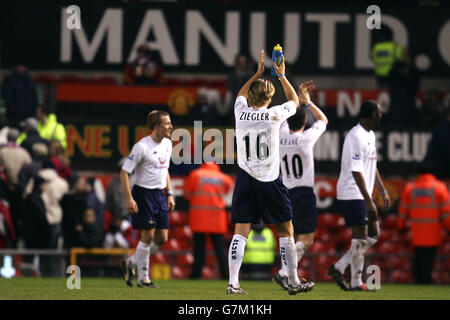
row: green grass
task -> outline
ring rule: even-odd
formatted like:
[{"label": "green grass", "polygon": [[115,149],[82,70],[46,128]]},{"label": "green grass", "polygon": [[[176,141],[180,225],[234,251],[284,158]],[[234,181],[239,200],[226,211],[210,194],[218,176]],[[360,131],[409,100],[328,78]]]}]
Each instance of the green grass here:
[{"label": "green grass", "polygon": [[441,286],[435,285],[427,286],[392,284],[381,284],[381,290],[374,292],[343,292],[333,283],[318,283],[312,292],[299,294],[295,296],[290,296],[275,284],[269,281],[241,281],[241,286],[248,292],[247,296],[225,295],[227,281],[213,280],[157,280],[158,289],[128,288],[122,279],[114,278],[81,278],[81,290],[69,290],[66,286],[66,278],[15,278],[13,279],[0,279],[0,299],[7,300],[23,299],[30,300],[45,300],[49,299],[62,300],[80,299],[85,300],[108,300],[112,299],[123,300],[139,300],[143,299],[152,300],[311,300],[423,300],[450,300],[450,286]]}]

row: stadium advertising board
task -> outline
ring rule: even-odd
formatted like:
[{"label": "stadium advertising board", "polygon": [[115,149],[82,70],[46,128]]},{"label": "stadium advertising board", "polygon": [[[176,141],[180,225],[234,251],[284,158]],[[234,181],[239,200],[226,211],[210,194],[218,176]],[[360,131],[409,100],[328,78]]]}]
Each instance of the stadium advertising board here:
[{"label": "stadium advertising board", "polygon": [[[68,144],[67,153],[73,160],[73,164],[82,168],[113,168],[117,160],[128,155],[134,143],[149,133],[147,127],[140,125],[132,125],[121,123],[98,123],[70,122],[66,124]],[[237,165],[235,150],[234,129],[230,128],[212,128],[200,125],[200,127],[175,127],[172,136],[174,148],[172,156],[174,164],[189,165],[198,164],[206,160],[212,160],[225,165],[230,165],[230,170]],[[418,166],[424,159],[431,136],[431,132],[427,131],[382,129],[376,131],[378,154],[378,166],[385,174],[406,175],[416,172]],[[343,142],[348,128],[338,127],[330,124],[327,130],[319,140],[314,150],[317,172],[338,175]],[[184,134],[188,132],[188,137]]]},{"label": "stadium advertising board", "polygon": [[[256,61],[261,47],[269,53],[277,42],[283,46],[287,63],[295,73],[310,74],[369,74],[373,72],[370,52],[374,39],[373,32],[368,27],[367,4],[330,3],[322,5],[313,1],[303,2],[301,7],[295,4],[277,5],[223,4],[186,5],[182,3],[164,3],[142,2],[134,3],[77,1],[80,15],[79,29],[70,27],[70,21],[74,17],[66,8],[74,3],[67,1],[50,2],[43,6],[37,1],[20,0],[9,3],[1,16],[5,26],[13,26],[3,36],[1,52],[2,65],[8,68],[19,62],[26,64],[32,69],[93,70],[123,70],[124,64],[135,59],[136,49],[141,43],[147,42],[166,71],[205,73],[217,73],[231,71],[237,53],[245,53]],[[430,6],[421,7],[417,4],[408,5],[408,9],[402,6],[386,3],[380,6],[380,21],[382,26],[391,30],[395,41],[408,48],[412,61],[425,75],[443,75],[450,65],[450,49],[447,42],[450,32],[450,21],[447,10]],[[270,60],[267,56],[266,65],[270,67]]]}]

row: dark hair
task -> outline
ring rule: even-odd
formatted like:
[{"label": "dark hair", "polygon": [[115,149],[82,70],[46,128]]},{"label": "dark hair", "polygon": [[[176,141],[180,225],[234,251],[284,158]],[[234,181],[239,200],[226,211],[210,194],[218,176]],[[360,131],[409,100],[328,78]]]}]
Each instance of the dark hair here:
[{"label": "dark hair", "polygon": [[366,101],[365,101],[361,104],[359,116],[360,119],[368,119],[372,117],[373,112],[378,112],[378,103],[372,100],[368,100]]},{"label": "dark hair", "polygon": [[300,130],[306,123],[306,114],[305,109],[301,108],[297,108],[297,110],[295,114],[287,119],[287,121],[290,130],[295,131]]},{"label": "dark hair", "polygon": [[52,113],[51,106],[47,104],[43,104],[38,107],[39,108],[40,108],[43,113],[47,115],[50,115],[48,114]]},{"label": "dark hair", "polygon": [[154,130],[154,129],[156,125],[160,125],[161,121],[161,118],[164,116],[169,116],[169,114],[165,111],[158,110],[154,110],[149,113],[147,117],[147,125],[150,130]]}]

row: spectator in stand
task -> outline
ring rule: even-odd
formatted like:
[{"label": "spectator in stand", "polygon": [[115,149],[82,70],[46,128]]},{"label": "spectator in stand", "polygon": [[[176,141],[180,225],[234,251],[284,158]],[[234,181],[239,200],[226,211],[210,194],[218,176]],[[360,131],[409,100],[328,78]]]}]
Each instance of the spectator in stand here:
[{"label": "spectator in stand", "polygon": [[8,143],[7,136],[8,132],[10,128],[7,124],[7,120],[5,119],[0,119],[0,148]]},{"label": "spectator in stand", "polygon": [[133,231],[131,223],[128,220],[119,218],[114,218],[110,226],[108,231],[105,236],[104,245],[105,248],[112,248],[114,247],[127,248],[131,247],[132,241],[132,237]]},{"label": "spectator in stand", "polygon": [[71,191],[62,198],[61,205],[63,209],[63,218],[62,225],[65,247],[69,247],[73,246],[77,239],[75,226],[81,224],[83,213],[87,208],[94,211],[96,215],[96,222],[99,230],[103,233],[104,225],[104,210],[103,206],[96,196],[90,183],[88,178],[75,174],[70,177]]},{"label": "spectator in stand", "polygon": [[2,170],[1,174],[6,186],[6,199],[10,205],[10,210],[14,225],[14,230],[19,231],[20,215],[21,211],[20,206],[20,191],[18,187],[18,178],[20,169],[25,165],[31,163],[32,161],[31,157],[27,151],[15,143],[20,133],[17,129],[12,128],[8,132],[8,144],[0,149],[0,166]]},{"label": "spectator in stand", "polygon": [[37,176],[38,172],[43,168],[43,164],[44,160],[48,159],[48,149],[46,145],[40,143],[36,143],[33,145],[32,156],[32,161],[30,164],[26,164],[20,169],[18,177],[18,185],[22,198],[25,191],[30,180]]},{"label": "spectator in stand", "polygon": [[414,182],[408,183],[402,193],[399,206],[399,213],[397,221],[397,226],[400,231],[406,229],[406,221],[410,221],[412,233],[412,243],[414,247],[413,274],[415,283],[420,284],[431,284],[432,280],[431,276],[438,249],[442,241],[442,231],[443,227],[450,231],[450,199],[448,190],[445,184],[438,180],[430,173],[431,169],[426,166],[420,169],[420,173]]},{"label": "spectator in stand", "polygon": [[247,56],[243,54],[236,55],[234,71],[227,79],[227,91],[231,94],[229,97],[229,102],[227,106],[226,110],[223,111],[227,122],[231,124],[234,120],[234,104],[238,93],[241,88],[252,75],[255,68],[252,66]]},{"label": "spectator in stand", "polygon": [[431,125],[433,126],[443,118],[445,118],[445,114],[446,110],[440,95],[439,91],[435,90],[429,90],[431,91],[424,92],[424,96],[422,105],[417,111],[418,115],[417,117],[419,120],[419,124],[429,127]]},{"label": "spectator in stand", "polygon": [[150,47],[145,43],[140,45],[137,49],[137,57],[133,62],[126,65],[124,73],[124,84],[131,85],[145,85],[149,86],[160,85],[164,82],[162,69],[158,62],[152,57]]},{"label": "spectator in stand", "polygon": [[[120,180],[120,176],[119,174],[124,163],[127,158],[122,158],[117,165],[117,174],[112,178],[108,184],[106,192],[106,196],[105,209],[109,211],[112,215],[113,220],[117,219],[121,220],[129,218],[129,214],[126,209],[125,197],[124,196],[123,191]],[[130,189],[134,184],[135,176],[134,178],[134,172],[129,176],[130,182]]]},{"label": "spectator in stand", "polygon": [[96,215],[95,211],[91,208],[86,208],[83,213],[82,219],[82,223],[75,226],[76,233],[77,237],[76,245],[82,247],[88,248],[101,247],[102,245],[102,231],[99,227],[96,221]]},{"label": "spectator in stand", "polygon": [[209,235],[213,243],[222,279],[227,279],[227,254],[225,250],[225,242],[223,237],[228,231],[228,217],[225,208],[225,203],[224,198],[231,188],[232,180],[229,176],[221,172],[219,166],[215,163],[206,163],[201,165],[199,169],[192,171],[185,182],[185,198],[190,202],[189,215],[189,224],[191,229],[194,234],[194,263],[191,273],[190,278],[196,279],[201,277],[205,259],[205,244],[206,236]]},{"label": "spectator in stand", "polygon": [[58,176],[58,174],[50,161],[44,161],[42,169],[37,174],[46,181],[47,181],[45,190],[42,193],[42,197],[46,210],[46,217],[51,230],[51,237],[50,248],[57,248],[58,239],[61,235],[62,209],[60,205],[60,202],[64,195],[69,192],[69,186],[66,180]]},{"label": "spectator in stand", "polygon": [[23,127],[23,131],[16,142],[28,151],[30,155],[34,155],[32,150],[35,143],[39,143],[49,146],[49,140],[42,138],[37,130],[38,123],[36,118],[29,117],[23,122],[21,122],[21,126]]},{"label": "spectator in stand", "polygon": [[49,148],[49,154],[50,160],[58,173],[59,176],[65,179],[67,179],[71,176],[72,172],[70,165],[70,159],[66,156],[66,152],[59,141],[51,141]]},{"label": "spectator in stand", "polygon": [[387,88],[389,84],[389,75],[394,64],[398,61],[404,61],[404,50],[402,46],[397,43],[393,41],[393,36],[391,31],[387,28],[383,28],[376,31],[374,36],[375,40],[375,44],[372,49],[371,53],[371,57],[374,64],[374,70],[377,81],[378,87],[379,89]]},{"label": "spectator in stand", "polygon": [[36,176],[33,180],[33,187],[31,193],[26,195],[22,220],[21,235],[25,243],[25,248],[35,249],[50,248],[51,240],[51,234],[52,232],[46,216],[46,210],[44,201],[42,197],[42,194],[47,187],[46,182],[43,178]]},{"label": "spectator in stand", "polygon": [[[406,126],[412,125],[416,123],[416,99],[418,91],[420,79],[417,71],[413,64],[411,64],[408,55],[406,55],[403,61],[398,61],[393,65],[388,78],[389,82],[390,100],[389,112],[387,116],[388,122],[393,126],[403,125]],[[404,114],[408,114],[407,118]]]},{"label": "spectator in stand", "polygon": [[11,242],[14,242],[16,239],[15,231],[10,212],[8,202],[0,198],[0,248],[8,248],[11,246]]},{"label": "spectator in stand", "polygon": [[26,67],[22,64],[18,64],[14,69],[13,72],[5,76],[2,83],[2,96],[5,102],[6,108],[6,114],[9,126],[19,129],[20,127],[20,122],[26,119],[26,118],[34,116],[36,112],[36,105],[37,103],[35,87],[33,80],[29,74]]},{"label": "spectator in stand", "polygon": [[64,125],[58,122],[55,114],[51,112],[51,109],[49,105],[45,104],[40,106],[36,109],[36,116],[38,120],[37,130],[41,136],[41,137],[50,141],[55,140],[60,142],[61,146],[66,150],[67,146],[66,131]]},{"label": "spectator in stand", "polygon": [[70,248],[76,246],[77,240],[77,233],[75,226],[81,224],[83,213],[86,208],[88,208],[85,194],[88,189],[88,183],[86,178],[78,175],[79,174],[73,174],[69,177],[70,191],[61,199],[61,206],[63,210],[62,229],[65,248]]},{"label": "spectator in stand", "polygon": [[0,165],[2,165],[5,171],[7,179],[12,189],[18,184],[18,176],[19,172],[23,165],[31,163],[32,159],[30,155],[27,150],[17,144],[16,141],[19,135],[19,131],[16,129],[10,129],[8,133],[8,144],[0,149]]},{"label": "spectator in stand", "polygon": [[440,179],[450,179],[450,106],[447,106],[445,113],[445,118],[439,123],[434,128],[431,140],[429,144],[425,161],[432,168],[432,172]]},{"label": "spectator in stand", "polygon": [[87,189],[86,198],[87,204],[89,208],[93,209],[96,214],[96,221],[101,231],[102,229],[103,232],[105,219],[104,205],[101,201],[97,193],[95,186],[96,179],[92,177],[88,177],[90,178],[87,178]]}]

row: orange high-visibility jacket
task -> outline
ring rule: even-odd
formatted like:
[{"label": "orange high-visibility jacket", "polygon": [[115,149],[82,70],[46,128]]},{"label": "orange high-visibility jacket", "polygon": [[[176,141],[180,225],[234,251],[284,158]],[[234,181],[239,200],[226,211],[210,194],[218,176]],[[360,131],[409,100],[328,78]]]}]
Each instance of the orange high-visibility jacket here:
[{"label": "orange high-visibility jacket", "polygon": [[408,183],[402,193],[399,208],[399,214],[397,220],[397,226],[400,230],[405,228],[407,219],[411,221],[412,237],[412,242],[414,246],[422,246],[426,247],[433,246],[440,246],[442,239],[442,227],[446,227],[450,231],[450,204],[449,193],[446,185],[438,180],[431,174],[423,174],[418,176],[414,182]]},{"label": "orange high-visibility jacket", "polygon": [[192,231],[202,233],[213,233],[224,234],[228,232],[228,219],[225,207],[226,205],[224,199],[225,195],[229,192],[232,182],[232,178],[221,172],[219,166],[215,163],[208,163],[200,165],[201,167],[191,172],[185,182],[185,199],[190,202],[189,217],[189,224]]}]

